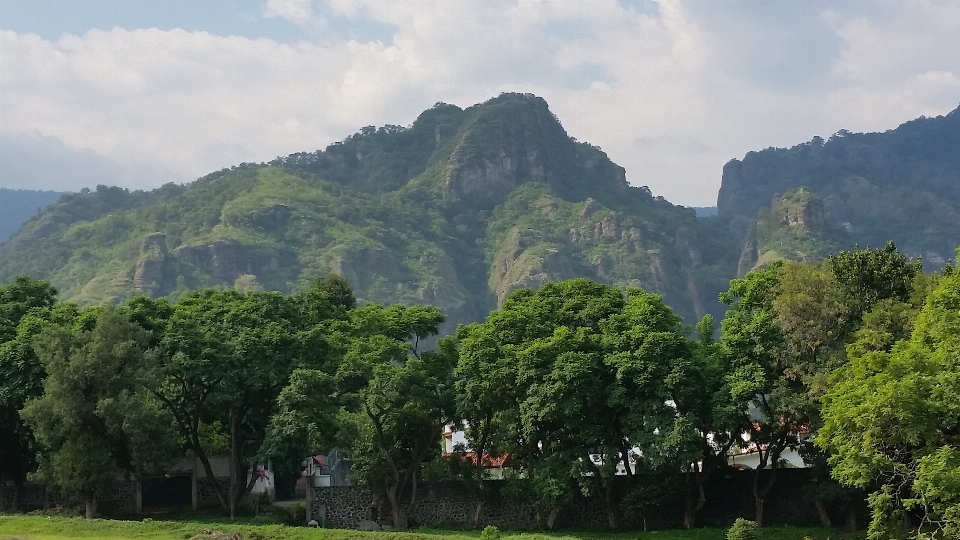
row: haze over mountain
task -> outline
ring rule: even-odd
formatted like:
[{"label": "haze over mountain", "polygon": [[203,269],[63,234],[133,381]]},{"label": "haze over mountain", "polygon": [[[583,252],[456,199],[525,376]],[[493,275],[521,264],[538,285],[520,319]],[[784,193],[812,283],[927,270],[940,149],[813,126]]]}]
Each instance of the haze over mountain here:
[{"label": "haze over mountain", "polygon": [[0,188],[0,244],[16,232],[24,222],[60,197],[62,193],[51,191],[16,190]]}]

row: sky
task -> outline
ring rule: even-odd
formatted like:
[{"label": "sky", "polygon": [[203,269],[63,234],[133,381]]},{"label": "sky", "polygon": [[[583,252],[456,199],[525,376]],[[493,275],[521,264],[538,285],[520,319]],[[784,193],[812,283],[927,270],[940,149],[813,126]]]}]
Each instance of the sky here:
[{"label": "sky", "polygon": [[467,107],[506,92],[530,92],[544,97],[571,136],[602,148],[613,161],[625,167],[630,184],[645,185],[677,205],[714,206],[723,164],[752,150],[790,146],[840,131],[884,131],[916,117],[947,114],[960,103],[960,0],[41,0],[0,0],[0,188],[72,190],[104,184],[147,190],[167,182],[187,182],[225,167],[323,148],[369,125],[410,125],[421,112],[439,101]]}]

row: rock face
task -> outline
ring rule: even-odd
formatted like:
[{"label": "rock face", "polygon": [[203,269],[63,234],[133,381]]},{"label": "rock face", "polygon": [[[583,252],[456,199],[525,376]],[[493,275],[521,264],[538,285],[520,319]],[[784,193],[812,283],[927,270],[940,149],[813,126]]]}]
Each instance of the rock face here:
[{"label": "rock face", "polygon": [[478,197],[498,201],[524,181],[559,184],[561,170],[573,170],[577,167],[575,145],[567,136],[542,99],[532,97],[523,101],[508,100],[480,112],[475,122],[483,129],[468,130],[461,135],[447,162],[446,170],[445,195],[452,198]]},{"label": "rock face", "polygon": [[133,285],[138,292],[151,296],[159,292],[161,285],[164,280],[164,269],[167,262],[168,252],[165,235],[161,233],[153,233],[144,238],[134,275]]},{"label": "rock face", "polygon": [[250,249],[234,239],[220,239],[207,244],[180,246],[173,251],[173,255],[180,261],[200,268],[206,271],[217,281],[231,283],[244,274],[258,275],[273,272],[280,268],[280,258],[277,254],[265,253],[260,253]]}]

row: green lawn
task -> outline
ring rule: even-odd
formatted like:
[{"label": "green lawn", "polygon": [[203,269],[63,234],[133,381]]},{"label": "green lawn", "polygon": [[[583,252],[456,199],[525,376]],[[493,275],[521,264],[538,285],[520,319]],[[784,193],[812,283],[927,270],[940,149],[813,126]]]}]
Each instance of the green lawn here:
[{"label": "green lawn", "polygon": [[[418,530],[411,532],[365,532],[336,529],[312,529],[279,525],[261,525],[240,521],[172,520],[138,521],[99,519],[88,520],[72,517],[29,515],[1,515],[0,520],[0,540],[58,540],[72,538],[104,540],[133,539],[184,540],[210,529],[226,532],[239,531],[245,540],[475,540],[481,536],[478,530]],[[548,534],[542,533],[500,532],[503,540],[725,540],[725,529],[705,528],[690,531],[680,530],[653,531],[646,533],[561,532]],[[771,527],[763,529],[763,540],[801,540],[806,536],[816,540],[862,540],[863,535],[843,535],[832,529],[813,528]]]}]

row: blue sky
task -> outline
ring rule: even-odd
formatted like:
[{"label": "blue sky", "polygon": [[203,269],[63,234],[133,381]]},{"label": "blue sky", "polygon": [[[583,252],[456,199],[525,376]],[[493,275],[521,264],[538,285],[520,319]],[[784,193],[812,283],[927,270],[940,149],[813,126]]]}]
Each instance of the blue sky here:
[{"label": "blue sky", "polygon": [[945,114],[960,104],[960,2],[949,0],[462,0],[0,0],[0,186],[74,190],[100,182],[147,189],[168,181],[185,182],[222,167],[321,148],[368,125],[410,124],[419,112],[440,100],[465,107],[510,90],[543,95],[572,136],[599,146],[627,170],[628,180],[683,205],[712,205],[724,162],[767,146],[788,146],[844,129],[863,131],[886,130],[917,116]]}]

